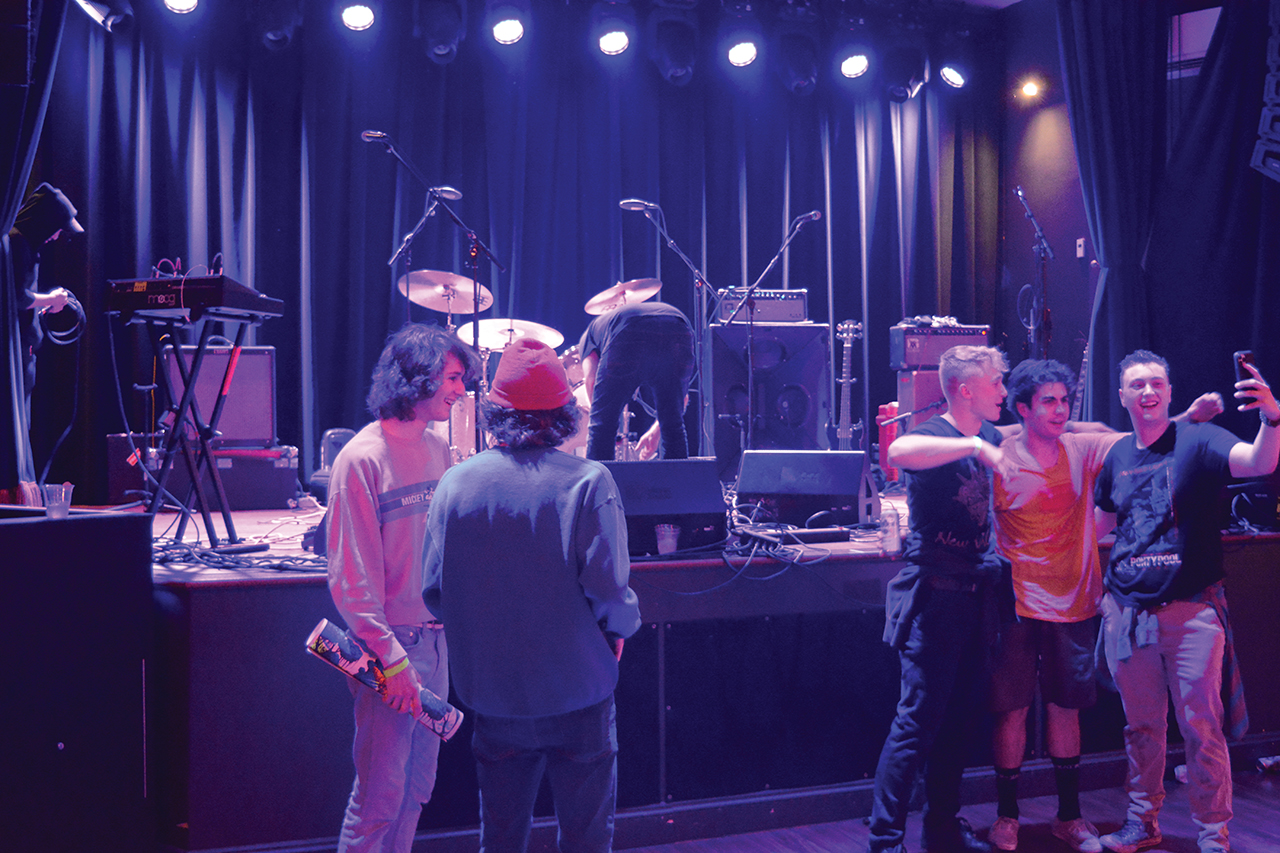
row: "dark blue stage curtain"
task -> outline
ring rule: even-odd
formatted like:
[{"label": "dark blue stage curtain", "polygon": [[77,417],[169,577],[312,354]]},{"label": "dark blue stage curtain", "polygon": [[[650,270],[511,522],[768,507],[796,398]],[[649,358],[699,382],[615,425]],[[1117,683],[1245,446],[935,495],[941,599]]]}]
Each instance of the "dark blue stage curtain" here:
[{"label": "dark blue stage curtain", "polygon": [[1266,0],[1225,3],[1188,110],[1173,139],[1166,140],[1166,67],[1169,2],[1058,0],[1059,23],[1068,100],[1092,236],[1104,269],[1097,291],[1090,341],[1092,416],[1123,429],[1129,421],[1118,400],[1115,366],[1125,354],[1139,348],[1152,349],[1169,359],[1175,387],[1174,409],[1181,409],[1200,393],[1219,390],[1229,402],[1223,423],[1247,439],[1256,433],[1256,421],[1233,412],[1231,351],[1256,349],[1264,376],[1280,379],[1280,356],[1271,329],[1280,295],[1280,186],[1248,166],[1261,112],[1268,28]]},{"label": "dark blue stage curtain", "polygon": [[[450,206],[507,268],[481,263],[480,278],[496,296],[486,317],[513,317],[551,326],[575,343],[589,319],[581,308],[590,296],[621,279],[662,277],[665,299],[693,315],[694,277],[640,213],[619,210],[618,200],[635,195],[661,204],[671,236],[716,289],[752,283],[767,266],[794,216],[819,208],[825,217],[803,229],[764,286],[807,288],[812,320],[865,320],[869,333],[854,417],[896,397],[894,377],[886,362],[888,328],[906,314],[952,314],[967,322],[991,322],[998,280],[997,158],[1000,99],[999,45],[986,43],[987,81],[956,97],[930,87],[901,107],[879,93],[842,90],[825,72],[811,97],[792,96],[768,68],[731,79],[709,52],[719,3],[701,3],[703,46],[692,83],[680,89],[665,82],[640,47],[609,63],[588,44],[586,4],[534,0],[534,28],[515,49],[502,50],[482,31],[483,3],[468,3],[468,32],[452,64],[436,66],[413,37],[412,3],[384,3],[386,22],[361,35],[339,29],[321,2],[304,2],[305,20],[286,49],[271,52],[243,28],[245,1],[205,3],[191,16],[168,15],[157,3],[136,3],[133,31],[112,36],[71,15],[42,148],[45,174],[74,174],[84,185],[90,259],[75,288],[92,320],[84,347],[79,458],[98,459],[106,433],[122,431],[103,317],[105,279],[145,275],[157,264],[202,272],[218,255],[228,276],[286,302],[287,314],[258,328],[255,342],[277,347],[279,438],[304,450],[304,468],[314,468],[319,434],[330,427],[361,425],[369,372],[387,334],[408,319],[444,323],[444,316],[407,304],[394,287],[406,268],[386,263],[424,211],[424,188],[379,145],[361,142],[361,130],[384,130],[430,184],[451,184],[465,195]],[[468,243],[447,216],[430,219],[412,248],[411,267],[466,272]],[[136,342],[116,331],[123,382],[145,384],[150,367],[128,360]],[[124,389],[132,428],[146,427],[144,395]]]}]

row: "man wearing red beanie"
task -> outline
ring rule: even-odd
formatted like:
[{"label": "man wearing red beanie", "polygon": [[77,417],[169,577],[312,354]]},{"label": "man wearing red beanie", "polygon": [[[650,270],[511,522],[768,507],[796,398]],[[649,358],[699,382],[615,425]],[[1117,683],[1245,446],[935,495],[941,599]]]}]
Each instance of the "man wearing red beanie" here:
[{"label": "man wearing red beanie", "polygon": [[616,794],[616,733],[613,695],[624,638],[638,630],[640,617],[636,595],[628,586],[629,568],[625,519],[617,487],[605,465],[562,452],[556,448],[578,430],[578,410],[564,369],[551,348],[526,338],[506,348],[480,413],[496,445],[451,468],[439,482],[428,516],[422,595],[429,610],[444,623],[451,649],[450,670],[457,696],[473,712],[473,743],[481,801],[481,849],[493,853],[526,850],[535,800],[544,771],[551,784],[563,851],[611,851]]}]

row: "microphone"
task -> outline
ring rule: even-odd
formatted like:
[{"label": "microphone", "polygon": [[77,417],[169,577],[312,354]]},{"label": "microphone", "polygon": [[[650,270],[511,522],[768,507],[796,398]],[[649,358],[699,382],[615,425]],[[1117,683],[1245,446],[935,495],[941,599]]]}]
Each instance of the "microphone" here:
[{"label": "microphone", "polygon": [[620,201],[619,206],[621,209],[629,211],[638,211],[654,209],[658,209],[659,205],[637,198],[628,198]]},{"label": "microphone", "polygon": [[388,135],[384,132],[373,130],[366,130],[361,133],[361,138],[365,143],[383,140],[388,138]]},{"label": "microphone", "polygon": [[448,201],[455,201],[460,200],[463,196],[459,190],[447,185],[430,188],[428,192]]},{"label": "microphone", "polygon": [[813,210],[796,218],[795,223],[797,225],[821,219],[822,215],[821,210]]},{"label": "microphone", "polygon": [[1021,199],[1025,199],[1024,193],[1022,187],[1019,185],[1015,187],[1015,194]]}]

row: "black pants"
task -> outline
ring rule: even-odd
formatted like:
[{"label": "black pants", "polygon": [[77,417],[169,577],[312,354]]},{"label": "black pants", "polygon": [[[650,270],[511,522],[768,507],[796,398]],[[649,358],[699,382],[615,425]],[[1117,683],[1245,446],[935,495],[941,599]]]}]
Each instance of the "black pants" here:
[{"label": "black pants", "polygon": [[689,458],[688,442],[684,422],[684,402],[693,373],[694,361],[692,334],[687,325],[675,317],[655,316],[635,320],[601,352],[594,385],[587,451],[587,459],[613,460],[615,440],[622,411],[638,388],[646,388],[654,400],[656,416],[659,422],[663,457],[669,459]]}]

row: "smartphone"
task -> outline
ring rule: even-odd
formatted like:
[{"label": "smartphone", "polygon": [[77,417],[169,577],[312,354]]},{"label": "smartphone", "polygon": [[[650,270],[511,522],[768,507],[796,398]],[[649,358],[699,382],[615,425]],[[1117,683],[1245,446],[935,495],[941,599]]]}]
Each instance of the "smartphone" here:
[{"label": "smartphone", "polygon": [[1240,381],[1253,378],[1252,374],[1243,366],[1247,363],[1256,365],[1254,353],[1250,350],[1233,352],[1233,358],[1236,381]]}]

